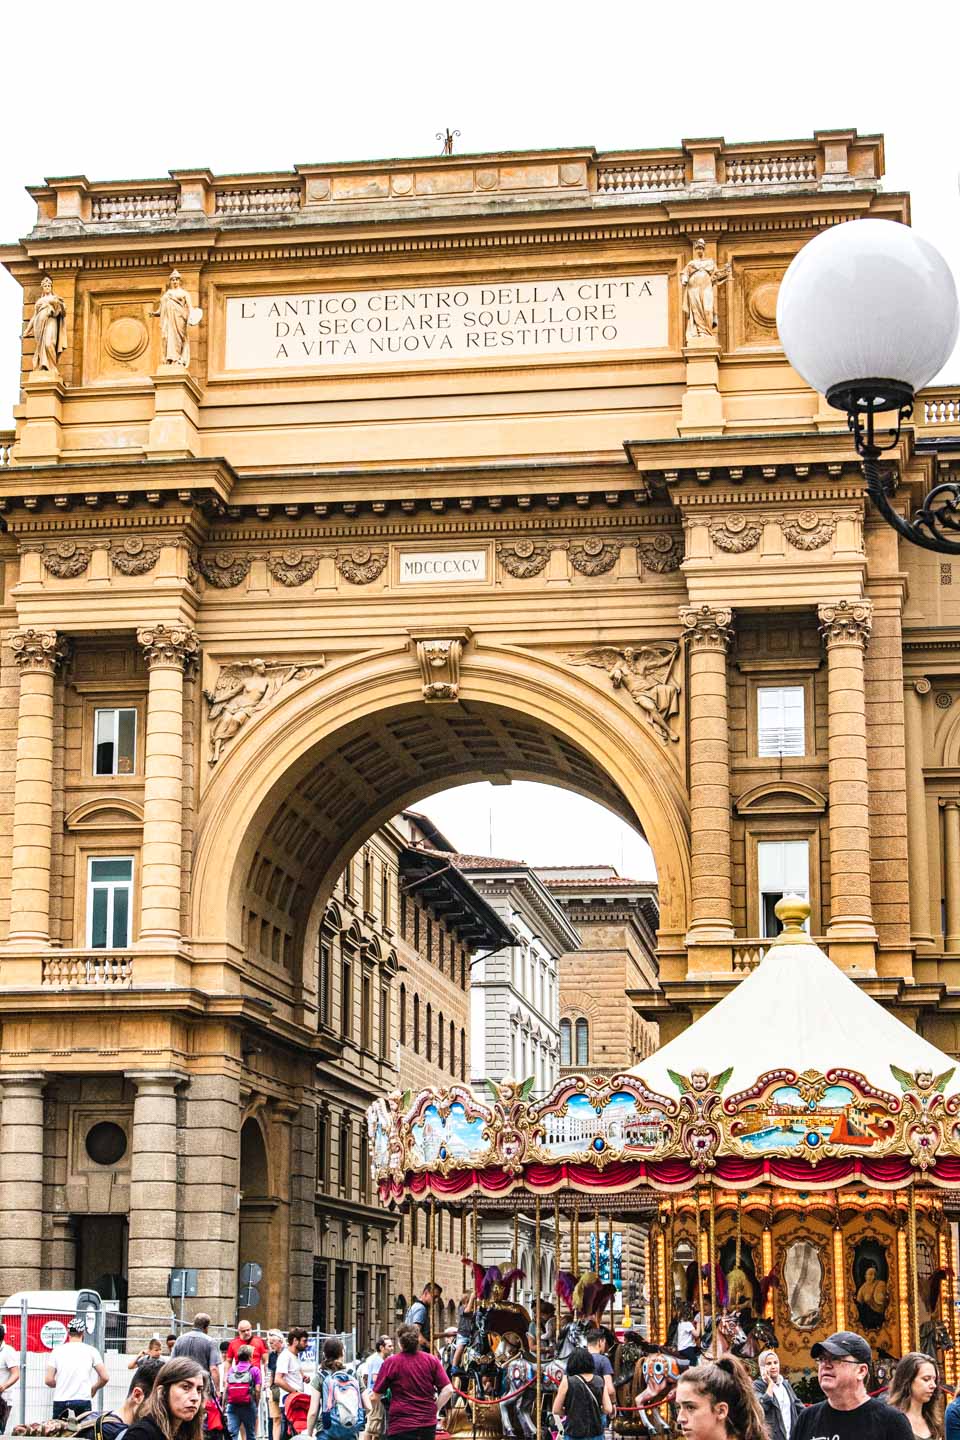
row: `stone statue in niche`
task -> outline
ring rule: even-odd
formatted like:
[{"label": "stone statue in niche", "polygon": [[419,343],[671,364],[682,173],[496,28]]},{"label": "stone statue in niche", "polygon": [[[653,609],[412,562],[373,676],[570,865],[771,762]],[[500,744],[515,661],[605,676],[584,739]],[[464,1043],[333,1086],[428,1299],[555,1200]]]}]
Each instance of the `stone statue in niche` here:
[{"label": "stone statue in niche", "polygon": [[32,334],[35,341],[35,350],[32,366],[33,372],[46,371],[54,375],[59,373],[58,358],[67,347],[64,300],[55,293],[52,280],[47,276],[41,281],[41,292],[34,305],[33,314],[24,327],[23,335]]},{"label": "stone statue in niche", "polygon": [[701,236],[694,241],[694,254],[680,275],[683,297],[683,313],[686,318],[685,338],[688,344],[702,338],[714,339],[718,323],[716,288],[730,277],[731,269],[729,265],[718,268],[716,262],[705,255],[706,243]]},{"label": "stone statue in niche", "polygon": [[598,647],[570,657],[573,664],[594,666],[606,670],[615,689],[624,688],[663,741],[677,743],[678,737],[671,732],[668,722],[678,711],[680,689],[674,677],[680,647],[675,644],[656,644],[639,647]]},{"label": "stone statue in niche", "polygon": [[214,689],[203,693],[209,705],[210,737],[210,765],[218,764],[225,744],[234,738],[253,715],[270,701],[280,689],[291,683],[312,679],[324,665],[323,657],[318,657],[310,663],[302,665],[267,662],[259,658],[246,662],[232,663],[221,668]]},{"label": "stone statue in niche", "polygon": [[190,361],[189,328],[198,325],[203,315],[202,310],[192,306],[189,294],[182,285],[180,272],[175,269],[169,277],[167,285],[153,314],[160,319],[161,345],[161,360],[163,364],[188,367]]}]

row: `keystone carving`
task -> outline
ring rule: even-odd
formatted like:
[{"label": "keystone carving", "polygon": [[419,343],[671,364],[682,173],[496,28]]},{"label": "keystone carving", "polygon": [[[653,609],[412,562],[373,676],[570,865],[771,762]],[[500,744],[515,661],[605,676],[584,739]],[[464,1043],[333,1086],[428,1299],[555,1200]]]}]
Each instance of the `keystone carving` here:
[{"label": "keystone carving", "polygon": [[196,632],[187,626],[161,623],[137,629],[137,639],[144,652],[148,668],[180,668],[188,671],[197,661],[200,649],[199,638]]},{"label": "keystone carving", "polygon": [[749,524],[743,515],[734,515],[719,523],[709,526],[709,535],[718,549],[728,553],[743,553],[756,547],[761,539],[762,532],[759,526]]},{"label": "keystone carving", "polygon": [[249,661],[232,663],[221,667],[213,690],[204,690],[210,728],[210,765],[218,764],[224,746],[238,734],[253,716],[267,708],[282,689],[314,679],[325,665],[325,657],[321,655],[304,664],[268,662],[258,658]]},{"label": "keystone carving", "polygon": [[148,573],[155,567],[160,553],[160,547],[155,544],[148,545],[139,537],[126,537],[122,542],[111,547],[110,554],[113,567],[126,576],[135,576]]},{"label": "keystone carving", "polygon": [[621,546],[621,542],[609,542],[597,537],[591,537],[583,541],[572,543],[569,548],[569,557],[572,565],[579,573],[590,576],[605,574],[611,570],[616,562]]},{"label": "keystone carving", "polygon": [[681,607],[680,618],[683,629],[684,637],[691,648],[701,647],[726,650],[732,638],[732,610],[728,608],[714,608],[708,605],[697,607]]},{"label": "keystone carving", "polygon": [[606,671],[615,689],[624,688],[663,741],[676,743],[679,739],[669,728],[669,721],[679,710],[680,688],[674,677],[679,655],[679,645],[674,642],[634,647],[599,647],[577,654],[570,654],[569,658],[574,665],[590,665]]},{"label": "keystone carving", "polygon": [[784,536],[794,548],[805,551],[810,551],[821,548],[829,542],[833,535],[836,527],[836,519],[832,517],[821,517],[814,511],[808,510],[785,520],[782,526]]},{"label": "keystone carving", "polygon": [[828,651],[835,644],[857,644],[865,648],[872,629],[872,603],[867,600],[852,601],[842,600],[835,603],[821,605],[818,609],[821,633]]},{"label": "keystone carving", "polygon": [[91,549],[65,540],[43,554],[43,564],[47,571],[58,578],[74,578],[84,573],[90,563]]},{"label": "keystone carving", "polygon": [[459,698],[460,665],[463,649],[469,638],[469,631],[445,637],[415,635],[411,637],[414,643],[423,683],[423,699],[428,702],[456,702]]},{"label": "keystone carving", "polygon": [[504,570],[513,577],[524,579],[542,573],[549,560],[551,547],[546,544],[539,544],[527,539],[522,539],[510,544],[498,544],[496,548],[497,556]]},{"label": "keystone carving", "polygon": [[683,551],[679,537],[672,534],[657,534],[649,541],[638,541],[637,546],[643,567],[651,572],[661,574],[678,570],[683,560]]},{"label": "keystone carving", "polygon": [[219,551],[211,556],[200,556],[198,562],[199,572],[208,583],[216,588],[233,588],[240,584],[249,572],[253,557],[249,554],[238,555],[228,551]]},{"label": "keystone carving", "polygon": [[313,577],[318,567],[320,558],[318,553],[293,549],[285,551],[281,554],[268,556],[266,561],[269,572],[280,584],[289,587],[300,586]]},{"label": "keystone carving", "polygon": [[70,641],[53,630],[37,630],[31,627],[11,633],[7,638],[20,671],[38,671],[53,674],[60,663],[69,655]]},{"label": "keystone carving", "polygon": [[346,551],[339,551],[336,555],[336,564],[340,573],[350,584],[370,584],[381,575],[387,564],[388,554],[386,550],[374,550],[364,547]]}]

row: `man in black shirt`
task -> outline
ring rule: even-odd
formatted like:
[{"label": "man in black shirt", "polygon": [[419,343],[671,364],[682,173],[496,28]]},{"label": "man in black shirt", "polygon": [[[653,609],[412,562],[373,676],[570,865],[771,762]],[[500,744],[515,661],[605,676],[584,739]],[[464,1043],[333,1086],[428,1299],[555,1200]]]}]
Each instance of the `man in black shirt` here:
[{"label": "man in black shirt", "polygon": [[793,1428],[791,1440],[913,1440],[912,1430],[905,1414],[878,1399],[869,1397],[865,1386],[871,1361],[870,1347],[863,1338],[853,1332],[838,1332],[812,1347],[810,1356],[818,1362],[818,1380],[826,1399],[802,1411]]}]

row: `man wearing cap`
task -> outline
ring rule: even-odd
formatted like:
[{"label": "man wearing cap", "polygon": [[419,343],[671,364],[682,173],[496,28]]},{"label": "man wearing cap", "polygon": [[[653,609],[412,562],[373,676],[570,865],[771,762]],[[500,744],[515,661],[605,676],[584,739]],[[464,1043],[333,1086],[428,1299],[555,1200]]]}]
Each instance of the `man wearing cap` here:
[{"label": "man wearing cap", "polygon": [[71,1410],[76,1416],[92,1410],[92,1398],[108,1383],[109,1377],[99,1350],[84,1343],[86,1323],[82,1317],[76,1317],[68,1323],[68,1337],[66,1342],[53,1347],[45,1374],[45,1385],[54,1391],[53,1402],[53,1419],[59,1419]]},{"label": "man wearing cap", "polygon": [[912,1431],[906,1414],[867,1394],[866,1383],[872,1358],[869,1345],[862,1337],[852,1332],[837,1332],[812,1347],[811,1356],[818,1364],[818,1380],[825,1397],[824,1401],[809,1407],[800,1414],[793,1429],[791,1440],[912,1440]]}]

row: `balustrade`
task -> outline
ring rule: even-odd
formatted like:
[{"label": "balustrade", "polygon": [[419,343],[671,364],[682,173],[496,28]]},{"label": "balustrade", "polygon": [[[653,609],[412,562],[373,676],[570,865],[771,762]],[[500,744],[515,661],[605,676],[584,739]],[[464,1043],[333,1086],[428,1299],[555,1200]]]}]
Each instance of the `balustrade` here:
[{"label": "balustrade", "polygon": [[735,186],[754,186],[777,185],[788,183],[816,183],[817,177],[816,157],[813,152],[782,155],[731,156],[726,159],[726,183]]},{"label": "balustrade", "polygon": [[222,190],[216,190],[216,213],[221,216],[241,216],[249,214],[285,214],[295,212],[300,209],[300,191],[298,187]]},{"label": "balustrade", "polygon": [[0,469],[10,465],[12,448],[15,441],[15,432],[11,431],[7,432],[0,432]]},{"label": "balustrade", "polygon": [[133,959],[128,953],[65,953],[43,956],[41,983],[45,987],[68,988],[82,987],[95,988],[109,988],[130,987],[133,982]]},{"label": "balustrade", "polygon": [[684,164],[682,160],[657,164],[630,163],[608,166],[597,166],[597,191],[602,194],[634,194],[682,190],[686,185]]},{"label": "balustrade", "polygon": [[176,214],[178,207],[178,193],[128,193],[124,192],[91,196],[91,219],[97,223],[129,222],[171,217]]}]

